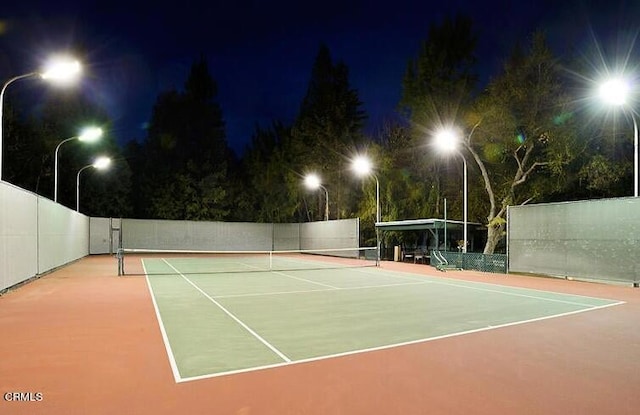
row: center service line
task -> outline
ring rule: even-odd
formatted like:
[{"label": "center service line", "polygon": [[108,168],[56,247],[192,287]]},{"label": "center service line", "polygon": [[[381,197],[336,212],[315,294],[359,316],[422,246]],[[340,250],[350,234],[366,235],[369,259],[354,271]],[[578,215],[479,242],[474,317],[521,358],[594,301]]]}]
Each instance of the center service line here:
[{"label": "center service line", "polygon": [[275,353],[286,362],[292,362],[289,358],[268,342],[223,306],[191,281],[165,259],[163,258],[162,260],[185,280],[208,299],[217,306],[225,313],[244,328],[246,330],[257,339]]},{"label": "center service line", "polygon": [[[292,276],[279,271],[271,270],[269,272],[280,275],[290,278],[298,280],[317,285],[336,290],[340,289],[340,287],[336,287],[331,285],[318,282],[299,277]],[[241,264],[248,267],[263,270],[260,268],[252,265],[246,264]]]}]

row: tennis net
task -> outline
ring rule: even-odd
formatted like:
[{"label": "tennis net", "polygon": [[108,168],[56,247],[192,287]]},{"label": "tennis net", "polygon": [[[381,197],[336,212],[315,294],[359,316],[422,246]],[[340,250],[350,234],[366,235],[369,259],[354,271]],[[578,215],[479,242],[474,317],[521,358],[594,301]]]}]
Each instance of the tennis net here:
[{"label": "tennis net", "polygon": [[361,248],[346,248],[301,250],[257,251],[197,251],[175,250],[133,249],[119,249],[117,254],[118,266],[118,275],[153,274],[196,274],[283,271],[325,269],[378,266],[377,247],[363,247]]}]

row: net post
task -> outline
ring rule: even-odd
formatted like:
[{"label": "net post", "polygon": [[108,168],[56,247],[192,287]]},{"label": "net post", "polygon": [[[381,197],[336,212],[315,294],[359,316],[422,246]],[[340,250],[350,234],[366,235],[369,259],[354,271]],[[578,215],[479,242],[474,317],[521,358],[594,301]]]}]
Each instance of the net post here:
[{"label": "net post", "polygon": [[118,248],[116,254],[118,270],[118,276],[123,276],[125,272],[124,269],[124,251],[122,248]]},{"label": "net post", "polygon": [[269,251],[269,271],[272,271],[273,269],[273,251]]}]

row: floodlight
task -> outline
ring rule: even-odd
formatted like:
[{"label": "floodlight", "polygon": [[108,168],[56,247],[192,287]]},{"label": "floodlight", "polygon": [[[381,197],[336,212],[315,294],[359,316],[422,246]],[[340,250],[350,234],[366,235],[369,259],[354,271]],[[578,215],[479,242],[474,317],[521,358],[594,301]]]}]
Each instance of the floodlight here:
[{"label": "floodlight", "polygon": [[83,142],[87,142],[91,143],[97,141],[101,137],[103,133],[101,128],[95,127],[87,127],[81,131],[81,135],[68,138],[60,142],[56,147],[54,154],[54,202],[57,202],[58,188],[58,155],[60,147],[65,143],[76,139]]},{"label": "floodlight", "polygon": [[106,168],[110,165],[111,161],[109,157],[102,156],[95,159],[94,163],[85,166],[78,170],[77,174],[76,183],[76,211],[79,212],[80,187],[80,176],[82,172],[87,169],[92,167],[97,169],[102,170]]},{"label": "floodlight", "polygon": [[72,61],[68,59],[59,58],[51,62],[47,69],[43,73],[31,72],[11,78],[3,84],[2,88],[0,91],[0,181],[2,178],[2,158],[3,136],[2,123],[3,125],[3,104],[5,91],[9,85],[16,81],[21,79],[39,76],[43,79],[47,80],[66,81],[73,79],[80,71],[80,65],[78,61]]},{"label": "floodlight", "polygon": [[312,190],[317,190],[315,189],[321,188],[325,193],[325,220],[329,221],[329,199],[328,190],[321,183],[321,181],[318,175],[314,173],[311,173],[305,176],[305,183],[306,187]]},{"label": "floodlight", "polygon": [[463,159],[463,230],[463,236],[464,244],[462,248],[463,253],[467,253],[467,223],[468,201],[468,191],[467,187],[468,183],[467,174],[467,165],[466,158],[458,151],[457,147],[459,143],[459,137],[453,128],[443,128],[434,135],[435,144],[438,148],[447,152],[456,152]]},{"label": "floodlight", "polygon": [[622,107],[630,116],[633,122],[634,140],[634,197],[638,197],[639,193],[639,180],[638,176],[639,170],[639,159],[638,148],[639,136],[638,125],[633,108],[623,108],[627,105],[628,97],[631,92],[632,87],[628,81],[622,78],[613,78],[601,83],[599,90],[599,96],[606,104]]},{"label": "floodlight", "polygon": [[[381,222],[380,197],[379,181],[377,176],[373,172],[373,166],[371,160],[367,156],[359,155],[352,160],[352,168],[357,175],[362,177],[371,175],[375,179],[376,185],[376,213],[374,227],[376,223]],[[378,228],[376,227],[376,249],[377,254],[376,263],[379,264],[380,258],[380,240]]]}]

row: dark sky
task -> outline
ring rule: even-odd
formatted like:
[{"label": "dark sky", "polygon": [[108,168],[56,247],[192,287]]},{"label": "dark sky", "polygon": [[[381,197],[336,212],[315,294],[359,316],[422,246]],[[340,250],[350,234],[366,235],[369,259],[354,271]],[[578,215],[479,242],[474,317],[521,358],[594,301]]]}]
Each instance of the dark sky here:
[{"label": "dark sky", "polygon": [[370,117],[366,130],[373,133],[385,118],[393,118],[401,90],[401,82],[408,59],[415,57],[430,25],[458,12],[470,15],[475,21],[480,41],[478,55],[483,80],[495,75],[516,39],[522,39],[537,28],[545,28],[558,52],[584,47],[597,39],[605,45],[634,41],[640,22],[640,1],[527,1],[487,0],[483,1],[331,0],[316,2],[283,0],[263,1],[198,1],[146,2],[114,0],[85,2],[24,0],[3,4],[0,10],[0,80],[38,69],[49,53],[80,44],[88,51],[83,88],[106,109],[114,122],[113,136],[120,142],[145,138],[144,128],[158,93],[173,87],[182,88],[191,64],[202,54],[206,57],[212,74],[219,87],[219,100],[225,117],[228,141],[236,151],[241,151],[258,123],[265,126],[272,120],[292,121],[304,96],[315,56],[321,43],[328,45],[334,59],[344,61],[350,69],[350,79]]}]

